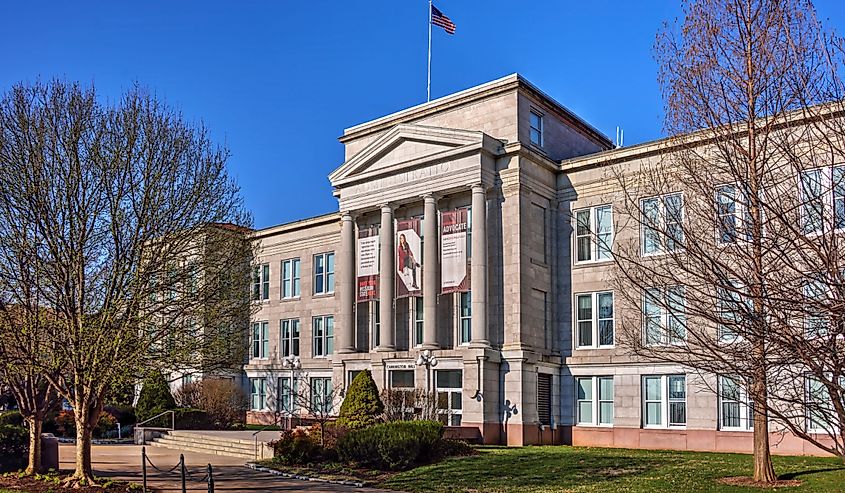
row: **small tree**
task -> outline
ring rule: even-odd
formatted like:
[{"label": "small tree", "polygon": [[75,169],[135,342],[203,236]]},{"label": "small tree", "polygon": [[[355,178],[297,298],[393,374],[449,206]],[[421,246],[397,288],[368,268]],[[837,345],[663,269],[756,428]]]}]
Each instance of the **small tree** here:
[{"label": "small tree", "polygon": [[341,406],[337,422],[338,425],[352,430],[369,427],[380,422],[384,410],[384,406],[379,396],[379,392],[369,370],[364,370],[356,376],[350,385]]},{"label": "small tree", "polygon": [[136,407],[136,416],[139,421],[143,421],[149,419],[162,412],[176,408],[176,403],[166,380],[161,372],[155,371],[150,373],[144,381]]},{"label": "small tree", "polygon": [[321,447],[325,447],[325,428],[327,423],[333,419],[335,406],[340,396],[340,388],[332,385],[330,380],[319,378],[308,378],[304,376],[299,380],[295,395],[295,407],[303,411],[312,420],[317,423],[320,429],[320,437]]},{"label": "small tree", "polygon": [[412,421],[416,420],[437,421],[441,415],[437,407],[437,397],[436,392],[427,392],[423,389],[395,389],[385,388],[381,393],[381,399],[384,404],[384,420],[389,422],[396,421]]}]

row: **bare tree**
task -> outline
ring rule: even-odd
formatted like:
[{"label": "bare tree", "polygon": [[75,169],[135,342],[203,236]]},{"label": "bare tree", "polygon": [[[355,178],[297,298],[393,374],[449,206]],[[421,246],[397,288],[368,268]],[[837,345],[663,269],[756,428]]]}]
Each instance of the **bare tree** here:
[{"label": "bare tree", "polygon": [[234,367],[242,362],[249,309],[248,288],[252,251],[239,191],[226,172],[227,150],[212,143],[204,126],[190,124],[143,89],[133,88],[111,107],[101,103],[93,89],[60,81],[14,86],[0,103],[0,163],[5,171],[0,179],[0,200],[11,214],[2,220],[25,225],[27,243],[15,246],[30,252],[44,306],[55,313],[59,326],[50,332],[51,357],[39,362],[43,374],[74,409],[77,433],[76,469],[67,482],[92,483],[91,436],[110,388],[135,380],[145,367],[171,369],[186,366],[210,371],[218,367]]},{"label": "bare tree", "polygon": [[402,421],[423,420],[436,421],[442,417],[442,410],[438,409],[438,400],[436,392],[427,392],[423,389],[398,389],[384,388],[381,393],[381,399],[384,404],[384,421]]},{"label": "bare tree", "polygon": [[333,385],[331,379],[325,378],[310,378],[304,371],[297,380],[296,386],[292,393],[295,404],[293,413],[299,416],[304,416],[316,423],[320,429],[321,446],[325,446],[325,425],[337,417],[337,410],[342,400],[341,394],[343,387]]},{"label": "bare tree", "polygon": [[[842,157],[841,109],[841,85],[833,55],[838,46],[816,21],[811,3],[804,0],[690,0],[684,3],[685,17],[679,31],[668,25],[657,37],[656,52],[666,107],[665,127],[671,137],[660,144],[654,157],[612,171],[621,188],[618,228],[640,234],[615,240],[616,271],[613,280],[625,306],[620,335],[623,344],[650,360],[680,364],[702,372],[702,380],[719,392],[740,387],[748,393],[754,433],[754,481],[776,482],[770,454],[769,418],[779,418],[798,435],[820,445],[789,412],[807,413],[803,400],[788,403],[787,394],[804,395],[804,373],[816,367],[836,399],[841,399],[841,384],[831,383],[830,372],[841,375],[841,335],[808,341],[802,321],[807,313],[803,288],[819,272],[831,271],[818,263],[818,244],[827,245],[826,258],[841,261],[843,248],[829,235],[807,235],[803,228],[805,205],[797,183],[803,170],[832,164]],[[821,358],[816,350],[833,341]],[[841,304],[828,314],[841,314]]]}]

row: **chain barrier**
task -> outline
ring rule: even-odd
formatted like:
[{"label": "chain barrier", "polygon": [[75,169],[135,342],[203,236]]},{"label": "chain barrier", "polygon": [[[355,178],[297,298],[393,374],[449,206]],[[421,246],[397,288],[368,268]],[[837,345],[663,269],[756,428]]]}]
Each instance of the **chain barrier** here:
[{"label": "chain barrier", "polygon": [[[166,470],[158,467],[154,464],[146,453],[145,447],[142,447],[142,468],[143,492],[147,493],[147,464],[157,471],[162,474],[168,475],[172,474],[180,477],[182,493],[186,493],[187,489],[186,483],[188,480],[202,483],[206,483],[208,493],[214,493],[214,486],[213,469],[210,463],[205,467],[205,475],[199,478],[193,476],[186,466],[183,454],[180,454],[180,459],[178,463],[171,468]],[[180,471],[176,472],[177,468]]]}]

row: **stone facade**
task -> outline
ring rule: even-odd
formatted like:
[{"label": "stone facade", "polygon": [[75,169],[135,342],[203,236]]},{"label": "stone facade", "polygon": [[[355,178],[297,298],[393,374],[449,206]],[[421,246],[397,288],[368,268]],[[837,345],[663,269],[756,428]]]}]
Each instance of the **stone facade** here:
[{"label": "stone facade", "polygon": [[[524,444],[549,443],[748,452],[751,446],[750,432],[718,430],[718,396],[697,390],[694,374],[687,375],[685,426],[654,428],[644,426],[643,377],[688,374],[683,368],[659,366],[633,359],[612,343],[578,348],[575,315],[576,295],[606,292],[611,262],[575,262],[573,211],[612,203],[614,190],[605,170],[608,164],[622,162],[632,165],[654,158],[658,143],[613,150],[609,139],[519,76],[513,75],[347,129],[339,139],[345,146],[345,161],[330,176],[340,212],[257,231],[260,296],[255,314],[249,360],[244,369],[252,399],[251,422],[271,423],[287,417],[282,379],[296,376],[301,379],[331,379],[333,388],[345,388],[356,371],[370,369],[379,388],[389,388],[400,376],[442,395],[441,419],[488,443]],[[356,240],[360,231],[373,225],[393,233],[395,220],[422,217],[422,299],[383,297],[381,302],[356,303]],[[471,316],[464,321],[462,294],[440,294],[440,258],[437,222],[443,212],[468,207],[471,220]],[[395,237],[391,234],[381,236],[381,284],[382,292],[393,292]],[[579,423],[579,387],[593,377],[592,424]],[[283,349],[283,320],[299,320],[298,352]],[[299,291],[285,294],[285,281],[294,283],[285,262],[298,258]],[[781,452],[813,453],[803,443],[781,439]],[[439,362],[434,368],[416,364],[422,350],[430,350]],[[333,287],[326,289],[327,253],[333,254]],[[326,317],[333,317],[332,349],[327,352]],[[602,400],[599,377],[611,378],[612,388]],[[597,413],[610,409],[610,422],[602,423]],[[462,340],[462,322],[469,325],[469,340]],[[614,234],[639,234],[615,229]],[[319,257],[324,270],[315,269]]]}]

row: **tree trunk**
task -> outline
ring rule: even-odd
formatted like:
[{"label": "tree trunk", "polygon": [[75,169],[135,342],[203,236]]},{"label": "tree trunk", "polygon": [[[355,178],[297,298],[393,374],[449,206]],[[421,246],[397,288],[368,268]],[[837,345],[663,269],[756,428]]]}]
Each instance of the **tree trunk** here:
[{"label": "tree trunk", "polygon": [[773,467],[769,443],[768,422],[768,413],[766,407],[767,394],[765,374],[765,370],[762,370],[763,376],[754,380],[751,385],[752,389],[754,406],[753,421],[753,446],[754,468],[753,479],[758,482],[769,483],[775,482],[777,478]]},{"label": "tree trunk", "polygon": [[41,441],[42,421],[38,416],[26,419],[29,430],[29,445],[28,464],[24,474],[30,475],[41,472],[42,468],[41,467]]},{"label": "tree trunk", "polygon": [[76,422],[76,448],[75,469],[73,475],[67,479],[77,484],[94,485],[95,483],[92,467],[91,453],[92,439],[92,427],[77,415]]}]

